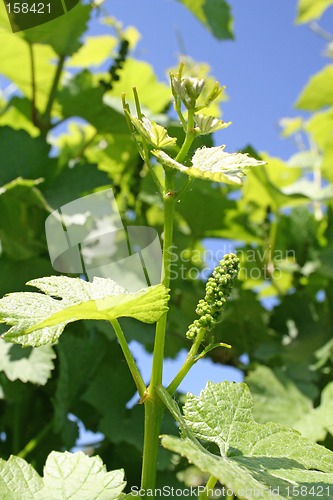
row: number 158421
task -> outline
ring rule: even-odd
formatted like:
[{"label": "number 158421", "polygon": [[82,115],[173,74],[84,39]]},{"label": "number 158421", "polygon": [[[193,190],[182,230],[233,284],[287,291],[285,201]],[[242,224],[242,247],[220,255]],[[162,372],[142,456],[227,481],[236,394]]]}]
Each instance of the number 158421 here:
[{"label": "number 158421", "polygon": [[46,4],[39,2],[41,3],[34,3],[30,5],[27,3],[20,3],[17,2],[13,3],[8,3],[6,6],[8,14],[49,14],[51,13],[51,3]]}]

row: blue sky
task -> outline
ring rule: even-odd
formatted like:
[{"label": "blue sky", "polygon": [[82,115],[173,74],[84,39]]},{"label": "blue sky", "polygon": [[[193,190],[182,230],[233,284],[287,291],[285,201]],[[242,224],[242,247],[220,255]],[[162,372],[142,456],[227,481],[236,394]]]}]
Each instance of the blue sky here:
[{"label": "blue sky", "polygon": [[[106,0],[104,5],[110,15],[114,16],[126,25],[135,25],[143,36],[134,54],[139,58],[150,62],[161,79],[166,79],[167,69],[175,65],[180,51],[178,39],[181,38],[187,54],[196,60],[208,62],[212,66],[212,71],[221,84],[226,85],[230,102],[223,104],[224,120],[233,122],[232,126],[217,135],[219,142],[226,143],[228,151],[235,151],[250,143],[257,149],[287,159],[295,150],[292,143],[279,137],[278,119],[287,116],[296,116],[301,113],[293,108],[293,103],[310,76],[321,69],[328,61],[322,55],[326,42],[312,31],[308,25],[295,25],[297,0],[230,0],[234,17],[235,41],[216,41],[187,10],[184,6],[175,0],[124,0],[116,2]],[[333,10],[331,7],[319,22],[327,31],[333,24]],[[106,33],[108,29],[94,21],[92,25],[92,32]]]}]

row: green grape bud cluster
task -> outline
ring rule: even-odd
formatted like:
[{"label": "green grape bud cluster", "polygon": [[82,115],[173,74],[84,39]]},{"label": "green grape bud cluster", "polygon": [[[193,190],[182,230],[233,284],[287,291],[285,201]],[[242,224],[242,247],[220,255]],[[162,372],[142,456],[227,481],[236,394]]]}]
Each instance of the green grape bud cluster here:
[{"label": "green grape bud cluster", "polygon": [[176,99],[180,98],[181,100],[188,109],[195,109],[196,105],[196,102],[200,95],[205,85],[205,80],[191,77],[181,77],[180,76],[170,72],[171,86],[173,94]]},{"label": "green grape bud cluster", "polygon": [[234,253],[225,254],[224,258],[215,269],[212,275],[208,280],[206,286],[206,296],[197,303],[196,313],[200,316],[189,326],[186,336],[190,339],[194,339],[199,332],[203,327],[208,332],[214,328],[215,324],[219,322],[221,318],[223,307],[231,293],[234,281],[237,278],[239,270],[239,259]]},{"label": "green grape bud cluster", "polygon": [[113,83],[119,81],[120,77],[119,73],[123,68],[125,62],[127,58],[130,47],[130,43],[127,39],[123,38],[121,41],[117,57],[115,58],[113,63],[111,67],[109,68],[108,72],[110,76],[110,80],[108,82],[102,79],[98,81],[107,91],[113,89]]}]

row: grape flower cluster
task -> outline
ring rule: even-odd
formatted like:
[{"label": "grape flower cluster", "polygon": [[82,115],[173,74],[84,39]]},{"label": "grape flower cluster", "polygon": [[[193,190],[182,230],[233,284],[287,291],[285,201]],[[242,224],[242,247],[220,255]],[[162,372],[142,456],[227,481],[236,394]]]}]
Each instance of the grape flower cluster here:
[{"label": "grape flower cluster", "polygon": [[230,253],[225,255],[208,280],[206,286],[206,294],[204,298],[199,301],[195,312],[199,315],[199,319],[197,319],[190,325],[186,334],[187,338],[194,339],[202,328],[207,332],[213,329],[216,323],[220,322],[223,307],[231,293],[234,281],[237,278],[239,270],[239,259],[235,254]]}]

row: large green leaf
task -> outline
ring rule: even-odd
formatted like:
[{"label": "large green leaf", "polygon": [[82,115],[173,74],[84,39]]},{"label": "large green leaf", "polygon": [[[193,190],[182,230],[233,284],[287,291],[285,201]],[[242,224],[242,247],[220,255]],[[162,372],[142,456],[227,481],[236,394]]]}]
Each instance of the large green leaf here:
[{"label": "large green leaf", "polygon": [[88,70],[84,70],[67,80],[66,84],[58,94],[58,101],[60,105],[62,116],[65,118],[78,117],[82,118],[95,127],[98,132],[105,133],[127,133],[128,131],[123,114],[103,103],[104,89],[98,82],[98,79],[93,76]]},{"label": "large green leaf", "polygon": [[306,130],[310,132],[320,147],[324,150],[330,146],[332,142],[333,126],[333,108],[328,108],[330,109],[320,112],[314,113],[311,117],[307,122],[306,126]]},{"label": "large green leaf", "polygon": [[6,105],[3,111],[0,112],[0,126],[8,126],[16,130],[24,130],[29,133],[30,137],[36,137],[40,134],[40,130],[32,123],[31,118],[31,103],[29,99],[25,97],[14,96]]},{"label": "large green leaf", "polygon": [[229,4],[224,0],[177,0],[184,4],[207,29],[218,39],[233,39],[233,21],[230,10]]},{"label": "large green leaf", "polygon": [[246,379],[254,398],[254,416],[257,421],[263,423],[271,421],[280,423],[292,427],[302,433],[303,436],[314,441],[324,441],[328,431],[333,434],[332,416],[333,412],[333,383],[328,384],[322,393],[321,399],[321,403],[318,407],[314,408],[311,399],[306,395],[300,391],[295,382],[279,369],[272,370],[264,366],[258,366]]},{"label": "large green leaf", "polygon": [[[0,235],[3,253],[15,260],[28,259],[39,255],[45,251],[45,240],[41,236],[44,230],[45,219],[50,209],[42,195],[36,187],[41,181],[26,180],[18,178],[13,181],[3,186],[0,191]],[[27,227],[27,221],[29,221],[29,225]]]},{"label": "large green leaf", "polygon": [[[136,388],[129,370],[123,358],[120,347],[112,342],[104,348],[105,354],[98,367],[85,392],[80,395],[82,400],[100,414],[99,426],[98,430],[104,434],[112,443],[118,443],[125,442],[133,445],[142,451],[142,442],[143,408],[137,405],[135,413],[136,418],[132,417],[133,412],[125,407],[126,405],[136,393]],[[112,396],[110,399],[110,387],[112,387]],[[104,383],[107,379],[108,383]]]},{"label": "large green leaf", "polygon": [[277,211],[282,207],[303,203],[307,201],[304,197],[297,194],[287,195],[282,192],[281,188],[286,187],[295,182],[300,176],[302,172],[299,167],[291,167],[285,162],[275,157],[271,157],[266,154],[260,155],[267,162],[267,166],[264,166],[258,169],[252,169],[248,175],[242,191],[243,195],[238,204],[238,212],[248,213],[250,220],[261,223],[266,216],[268,211]]},{"label": "large green leaf", "polygon": [[192,158],[192,167],[187,167],[177,162],[170,157],[163,151],[153,150],[153,154],[164,164],[172,168],[174,168],[191,177],[199,178],[217,182],[223,182],[229,184],[242,184],[242,179],[250,168],[266,164],[266,162],[249,157],[247,154],[235,153],[231,154],[224,152],[225,146],[220,146],[209,148],[203,147],[197,150]]},{"label": "large green leaf", "polygon": [[0,339],[0,371],[4,372],[10,381],[19,380],[23,382],[30,382],[36,384],[45,385],[54,367],[53,360],[56,356],[51,346],[44,346],[37,348],[29,348],[25,349],[18,345],[8,343]]},{"label": "large green leaf", "polygon": [[96,165],[82,162],[78,162],[73,167],[66,166],[57,177],[43,187],[45,196],[48,202],[52,207],[57,208],[83,196],[89,194],[93,190],[102,186],[109,185],[110,181],[106,173],[99,171]]},{"label": "large green leaf", "polygon": [[[167,436],[161,437],[163,446],[185,457],[202,471],[212,475],[239,497],[251,500],[258,495],[264,499],[271,499],[273,489],[277,499],[295,498],[294,493],[300,490],[306,484],[306,491],[303,498],[313,498],[310,491],[318,491],[323,487],[323,498],[329,500],[333,493],[333,453],[323,447],[306,440],[296,431],[275,423],[260,424],[254,421],[252,415],[253,402],[247,384],[225,382],[217,384],[209,382],[199,397],[187,393],[184,409],[184,419],[168,404],[178,421],[183,432],[183,438]],[[215,455],[201,445],[198,439],[218,445],[219,453]]]},{"label": "large green leaf", "polygon": [[134,293],[129,293],[111,279],[94,278],[93,282],[87,282],[78,278],[70,278],[63,276],[53,276],[30,281],[28,284],[37,288],[46,294],[27,292],[9,294],[0,300],[0,318],[3,323],[14,325],[4,334],[4,339],[27,346],[39,346],[56,342],[67,324],[80,319],[90,319],[109,320],[121,317],[131,317],[143,322],[154,323],[167,311],[167,305],[168,295],[166,289],[161,285],[146,288]]},{"label": "large green leaf", "polygon": [[310,80],[302,91],[296,103],[296,107],[299,109],[303,109],[307,111],[315,111],[329,105],[333,105],[333,65],[331,64],[326,66],[319,72],[310,78]]},{"label": "large green leaf", "polygon": [[[0,73],[5,76],[22,91],[23,95],[31,99],[32,97],[31,71],[31,55],[29,51],[29,46],[23,39],[16,35],[4,31],[0,31]],[[38,110],[44,111],[48,98],[56,70],[55,64],[52,64],[52,60],[56,58],[56,54],[50,46],[37,44],[33,46],[33,50],[35,67],[35,103]]]},{"label": "large green leaf", "polygon": [[144,109],[146,108],[153,113],[159,113],[164,111],[171,101],[170,90],[167,84],[158,81],[152,66],[148,63],[130,58],[128,58],[120,74],[120,81],[114,82],[112,91],[107,93],[104,100],[107,104],[120,106],[122,93],[125,93],[128,102],[134,104],[133,92],[132,90],[134,85],[137,89],[140,98],[140,102]]},{"label": "large green leaf", "polygon": [[72,56],[65,66],[78,68],[94,66],[100,66],[106,59],[110,58],[110,55],[116,46],[118,42],[117,38],[109,35],[98,35],[100,36],[85,37],[84,44],[75,55]]},{"label": "large green leaf", "polygon": [[[281,299],[281,303],[277,305],[271,313],[270,326],[276,333],[280,341],[281,356],[283,356],[283,362],[289,366],[305,365],[309,367],[317,362],[316,352],[324,345],[332,339],[330,328],[329,315],[329,310],[324,303],[320,303],[313,299],[306,289],[297,292],[288,294]],[[302,252],[301,241],[303,247],[310,246],[312,237],[311,232],[311,225],[307,222],[305,218],[299,218],[299,226],[295,225],[296,230],[298,226],[300,252]],[[286,220],[286,225],[285,232],[294,221],[288,217]],[[328,269],[321,270],[327,275],[329,271]],[[309,219],[312,215],[309,212]],[[301,254],[299,260],[303,257]]]},{"label": "large green leaf", "polygon": [[66,452],[62,453],[54,451],[48,457],[44,469],[44,478],[40,477],[30,464],[18,457],[12,455],[7,462],[0,460],[0,494],[2,499],[11,500],[23,499],[30,500],[45,500],[45,498],[52,500],[66,499],[77,500],[117,500],[122,498],[122,492],[125,486],[123,470],[116,470],[108,472],[99,457],[89,457],[82,452],[72,453]]},{"label": "large green leaf", "polygon": [[83,5],[80,1],[74,8],[70,10],[64,15],[44,24],[23,31],[23,37],[29,42],[35,44],[45,44],[52,47],[57,54],[61,56],[69,56],[76,52],[80,47],[81,43],[80,39],[87,27],[87,23],[89,19],[91,10],[91,5]]},{"label": "large green leaf", "polygon": [[333,0],[299,0],[298,5],[297,13],[297,17],[296,21],[299,23],[303,23],[311,21],[319,18],[328,7],[333,4]]},{"label": "large green leaf", "polygon": [[52,161],[48,156],[50,147],[41,137],[33,138],[26,132],[22,130],[18,131],[6,126],[0,128],[0,141],[2,152],[0,162],[1,166],[0,173],[0,184],[1,186],[19,177],[26,179],[33,179],[44,178],[50,169]]},{"label": "large green leaf", "polygon": [[[225,342],[232,345],[232,349],[227,351],[221,350],[213,350],[210,354],[213,359],[218,361],[220,354],[223,361],[223,356],[227,355],[236,358],[245,353],[252,355],[257,347],[263,342],[267,340],[267,312],[258,299],[253,291],[248,289],[244,289],[244,285],[241,287],[235,286],[231,299],[226,305],[225,310],[223,314],[221,323],[217,325],[214,335],[217,342]],[[240,274],[245,274],[245,284],[252,276],[242,261]],[[236,254],[242,259],[241,251]],[[255,282],[255,286],[258,286],[258,276]],[[259,265],[263,266],[262,261]],[[243,253],[246,254],[246,248]]]},{"label": "large green leaf", "polygon": [[193,236],[199,238],[208,237],[214,232],[226,227],[225,219],[230,210],[235,207],[235,202],[228,199],[225,192],[222,191],[223,187],[197,179],[186,194],[180,201],[178,208],[178,212],[184,217],[192,232]]},{"label": "large green leaf", "polygon": [[312,136],[315,141],[319,146],[319,148],[312,148],[311,151],[303,152],[313,158],[311,167],[320,167],[323,175],[325,179],[331,182],[333,181],[332,161],[333,153],[333,144],[332,140],[333,130],[333,107],[331,107],[326,110],[314,113],[306,123],[306,129]]},{"label": "large green leaf", "polygon": [[2,255],[0,259],[0,274],[1,278],[0,283],[0,295],[1,297],[7,293],[27,290],[25,283],[31,280],[49,275],[54,271],[51,264],[49,257],[40,257],[18,261]]},{"label": "large green leaf", "polygon": [[[54,430],[61,433],[64,438],[68,438],[68,430],[72,428],[73,424],[68,418],[70,413],[77,414],[75,406],[88,386],[89,387],[96,372],[100,371],[103,358],[109,355],[115,350],[118,352],[119,347],[112,344],[112,350],[109,346],[110,342],[95,329],[89,328],[89,322],[81,323],[61,337],[56,349],[59,366],[59,374],[55,394],[53,398],[54,412]],[[112,329],[111,325],[105,325],[109,329],[112,336]],[[73,442],[68,446],[74,446]]]}]

